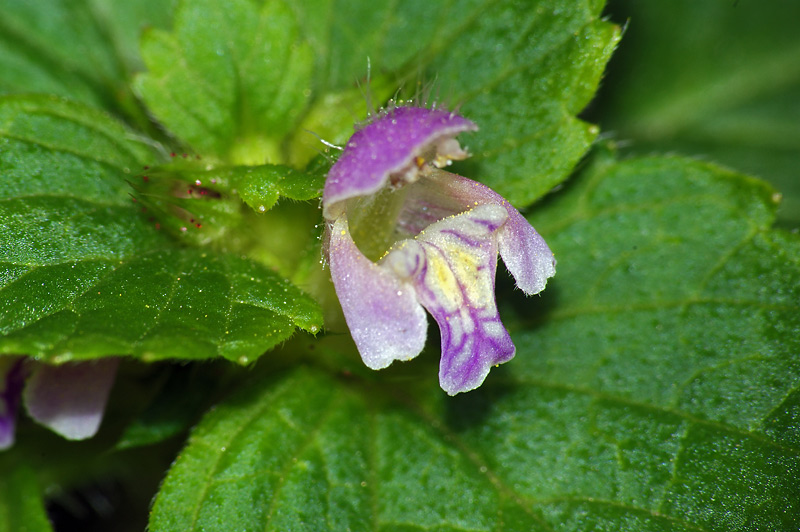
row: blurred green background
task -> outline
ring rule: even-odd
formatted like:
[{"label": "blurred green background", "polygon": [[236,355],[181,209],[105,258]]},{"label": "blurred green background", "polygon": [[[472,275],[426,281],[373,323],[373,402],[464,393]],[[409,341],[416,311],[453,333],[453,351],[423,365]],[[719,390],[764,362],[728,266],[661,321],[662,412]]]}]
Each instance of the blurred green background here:
[{"label": "blurred green background", "polygon": [[800,228],[800,23],[800,2],[793,0],[758,2],[751,0],[726,0],[704,1],[690,0],[652,1],[612,0],[606,5],[605,16],[626,28],[621,44],[612,58],[599,94],[582,116],[600,125],[603,133],[618,141],[623,155],[673,152],[719,163],[769,181],[783,196],[777,225],[793,229]]}]

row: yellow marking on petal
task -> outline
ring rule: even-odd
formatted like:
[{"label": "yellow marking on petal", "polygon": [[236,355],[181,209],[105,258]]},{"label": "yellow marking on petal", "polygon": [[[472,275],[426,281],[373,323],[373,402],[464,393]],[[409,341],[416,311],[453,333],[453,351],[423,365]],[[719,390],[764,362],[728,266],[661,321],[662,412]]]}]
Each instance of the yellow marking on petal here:
[{"label": "yellow marking on petal", "polygon": [[492,291],[492,280],[486,278],[489,273],[485,270],[479,270],[480,258],[468,248],[457,245],[448,245],[440,243],[449,259],[450,264],[442,266],[447,269],[452,283],[446,288],[441,288],[446,291],[457,290],[459,281],[466,294],[467,301],[477,308],[483,308],[492,304],[494,295]]},{"label": "yellow marking on petal", "polygon": [[436,298],[440,303],[444,310],[449,313],[453,312],[463,305],[463,297],[456,278],[447,261],[443,260],[438,254],[431,253],[427,255],[428,271],[427,286],[436,293]]},{"label": "yellow marking on petal", "polygon": [[458,290],[458,286],[452,272],[445,261],[436,259],[430,262],[436,278],[438,282],[438,288],[452,292]]}]

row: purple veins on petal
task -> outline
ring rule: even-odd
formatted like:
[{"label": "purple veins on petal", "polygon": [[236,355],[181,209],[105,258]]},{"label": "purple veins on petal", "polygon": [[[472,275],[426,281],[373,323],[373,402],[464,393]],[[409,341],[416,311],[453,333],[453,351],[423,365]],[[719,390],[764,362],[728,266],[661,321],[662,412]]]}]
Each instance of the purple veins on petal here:
[{"label": "purple veins on petal", "polygon": [[342,307],[348,327],[365,364],[372,369],[381,369],[387,367],[395,360],[408,360],[418,355],[423,349],[427,333],[427,320],[424,309],[417,301],[412,287],[368,259],[360,252],[351,238],[345,216],[335,222],[330,230],[328,257],[331,274],[338,299]]},{"label": "purple veins on petal", "polygon": [[487,186],[464,177],[441,170],[432,170],[425,180],[411,188],[407,200],[410,205],[420,202],[430,203],[435,197],[440,207],[440,211],[445,208],[458,212],[480,205],[492,204],[502,206],[508,212],[508,220],[497,234],[498,250],[507,268],[514,278],[518,288],[528,295],[539,293],[545,288],[547,279],[555,275],[555,258],[544,240],[525,218],[505,199]]},{"label": "purple veins on petal", "polygon": [[29,379],[24,391],[24,399],[29,415],[37,421],[70,440],[86,439],[94,435],[100,426],[105,407],[116,373],[119,361],[115,358],[107,358],[89,362],[68,363],[60,366],[40,365]]},{"label": "purple veins on petal", "polygon": [[494,233],[509,219],[506,210],[498,205],[481,205],[470,211],[447,218],[432,225],[415,238],[399,242],[381,262],[382,266],[389,269],[402,279],[408,279],[414,287],[419,301],[435,319],[441,330],[442,354],[439,376],[441,387],[450,395],[474,389],[483,382],[492,366],[510,360],[514,356],[515,348],[499,317],[494,296],[497,249]]}]

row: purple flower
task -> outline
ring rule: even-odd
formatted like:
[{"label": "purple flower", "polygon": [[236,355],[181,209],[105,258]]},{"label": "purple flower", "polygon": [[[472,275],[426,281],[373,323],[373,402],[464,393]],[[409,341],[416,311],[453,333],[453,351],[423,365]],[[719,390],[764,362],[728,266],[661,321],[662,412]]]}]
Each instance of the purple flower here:
[{"label": "purple flower", "polygon": [[516,350],[499,317],[495,301],[494,285],[498,251],[519,288],[528,295],[540,292],[555,271],[555,261],[549,247],[523,216],[498,194],[481,184],[443,170],[451,161],[468,157],[455,138],[459,133],[477,130],[476,124],[447,110],[412,107],[397,107],[383,113],[353,135],[327,177],[323,195],[323,213],[327,221],[327,256],[333,281],[349,329],[365,364],[372,369],[385,368],[395,360],[408,360],[419,354],[424,346],[427,329],[426,309],[440,326],[442,355],[439,374],[440,386],[450,395],[474,389],[483,382],[492,366],[511,360]]},{"label": "purple flower", "polygon": [[[99,427],[118,364],[116,357],[89,362],[71,363],[55,366],[27,362],[21,357],[0,357],[0,451],[13,445],[17,410],[21,399],[30,416],[38,422],[70,440],[86,439],[94,435]],[[26,373],[30,375],[26,383]]]}]

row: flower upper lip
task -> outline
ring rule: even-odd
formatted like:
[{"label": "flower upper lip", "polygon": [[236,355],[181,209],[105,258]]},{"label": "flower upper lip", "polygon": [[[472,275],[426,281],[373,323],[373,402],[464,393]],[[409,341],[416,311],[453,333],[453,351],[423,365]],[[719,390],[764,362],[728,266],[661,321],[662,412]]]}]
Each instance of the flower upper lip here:
[{"label": "flower upper lip", "polygon": [[343,202],[354,197],[374,194],[383,188],[392,175],[402,174],[404,170],[415,167],[415,159],[440,140],[451,139],[462,132],[478,130],[477,126],[471,121],[447,110],[412,107],[396,107],[381,114],[379,118],[356,132],[346,144],[344,152],[328,173],[323,192],[323,214],[328,221],[337,218],[344,210]]}]

